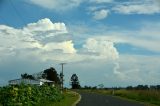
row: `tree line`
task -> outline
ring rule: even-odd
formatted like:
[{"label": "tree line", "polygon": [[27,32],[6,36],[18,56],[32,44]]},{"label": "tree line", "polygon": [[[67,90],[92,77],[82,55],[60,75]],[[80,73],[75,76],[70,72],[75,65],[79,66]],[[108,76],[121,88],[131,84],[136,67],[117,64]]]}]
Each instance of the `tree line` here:
[{"label": "tree line", "polygon": [[140,85],[133,87],[134,86],[129,86],[125,88],[128,90],[152,90],[150,89],[156,90],[160,90],[160,85],[149,85],[151,86],[147,85]]},{"label": "tree line", "polygon": [[99,85],[97,86],[89,86],[85,85],[84,87],[81,87],[81,89],[93,89],[91,90],[99,89],[103,89],[107,90],[111,89],[118,90],[122,89],[131,90],[160,90],[160,85],[149,85],[151,86],[147,85],[140,85],[134,86],[120,87],[100,87]]}]

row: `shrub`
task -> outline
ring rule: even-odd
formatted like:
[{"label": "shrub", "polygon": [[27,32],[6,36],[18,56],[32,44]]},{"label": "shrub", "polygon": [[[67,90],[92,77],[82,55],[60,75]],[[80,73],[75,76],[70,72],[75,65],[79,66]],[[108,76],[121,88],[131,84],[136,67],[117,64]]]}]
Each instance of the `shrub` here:
[{"label": "shrub", "polygon": [[55,87],[45,85],[41,86],[26,85],[22,84],[18,86],[9,86],[11,85],[1,88],[0,91],[0,103],[1,103],[5,106],[7,105],[8,106],[22,105],[23,106],[31,106],[40,104],[42,102],[46,101],[50,101],[54,102],[59,101],[63,98],[63,95],[61,94],[59,89]]}]

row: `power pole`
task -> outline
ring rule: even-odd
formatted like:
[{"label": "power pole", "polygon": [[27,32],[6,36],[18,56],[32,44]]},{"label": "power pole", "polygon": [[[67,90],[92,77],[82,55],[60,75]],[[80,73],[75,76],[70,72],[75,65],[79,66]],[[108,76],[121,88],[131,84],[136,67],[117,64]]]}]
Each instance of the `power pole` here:
[{"label": "power pole", "polygon": [[61,75],[62,85],[61,86],[63,91],[63,83],[64,81],[63,76],[64,78],[63,70],[63,66],[67,63],[60,63],[60,64],[62,67],[62,71]]}]

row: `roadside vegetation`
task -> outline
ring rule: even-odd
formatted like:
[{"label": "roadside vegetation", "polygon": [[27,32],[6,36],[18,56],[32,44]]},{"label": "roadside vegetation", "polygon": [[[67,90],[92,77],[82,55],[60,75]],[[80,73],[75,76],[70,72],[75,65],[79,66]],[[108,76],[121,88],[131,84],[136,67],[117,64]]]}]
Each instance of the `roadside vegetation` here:
[{"label": "roadside vegetation", "polygon": [[[108,95],[117,96],[123,98],[130,99],[128,100],[133,100],[137,101],[142,102],[148,106],[152,106],[153,103],[153,106],[160,106],[160,92],[159,85],[155,86],[148,87],[148,86],[139,85],[135,87],[128,86],[130,87],[122,88],[102,88],[98,89],[95,87],[89,87],[83,88],[83,91],[94,93],[104,94]],[[147,104],[151,104],[152,105],[149,105]],[[91,89],[88,89],[89,88]]]},{"label": "roadside vegetation", "polygon": [[30,105],[30,106],[34,105],[38,105],[42,103],[44,102],[42,101],[48,101],[57,102],[61,101],[64,97],[64,95],[60,93],[60,90],[58,88],[46,85],[40,86],[36,86],[28,85],[20,84],[22,85],[12,86],[6,86],[2,88],[1,87],[0,94],[0,102],[2,105],[9,106],[7,105],[13,106],[18,105],[23,106]]},{"label": "roadside vegetation", "polygon": [[72,106],[76,100],[78,100],[79,96],[80,95],[72,91],[66,90],[64,90],[62,94],[59,89],[59,88],[54,87],[46,85],[40,86],[24,85],[22,84],[18,86],[8,86],[1,88],[0,89],[0,106]]},{"label": "roadside vegetation", "polygon": [[[10,85],[2,87],[0,87],[0,106],[72,106],[73,103],[79,98],[79,94],[76,93],[72,91],[66,90],[63,89],[63,92],[61,91],[62,87],[63,75],[59,75],[56,70],[52,67],[51,67],[35,75],[31,75],[26,73],[25,74],[21,74],[21,79],[28,79],[35,80],[42,79],[46,79],[54,82],[54,85],[47,83],[42,84],[44,85],[39,85],[29,84],[24,82],[15,84],[10,83]],[[78,78],[75,73],[71,78],[71,84],[72,88],[76,88],[80,87]]]},{"label": "roadside vegetation", "polygon": [[79,94],[76,93],[71,91],[65,91],[63,95],[64,95],[64,97],[60,102],[56,102],[46,101],[40,104],[39,106],[72,106],[75,102],[76,101],[79,99]]},{"label": "roadside vegetation", "polygon": [[0,89],[0,106],[72,106],[73,103],[79,98],[79,94],[76,93],[71,91],[65,90],[62,94],[59,89],[59,88],[54,87],[46,85],[40,86],[24,85],[22,84],[18,86],[7,86]]}]

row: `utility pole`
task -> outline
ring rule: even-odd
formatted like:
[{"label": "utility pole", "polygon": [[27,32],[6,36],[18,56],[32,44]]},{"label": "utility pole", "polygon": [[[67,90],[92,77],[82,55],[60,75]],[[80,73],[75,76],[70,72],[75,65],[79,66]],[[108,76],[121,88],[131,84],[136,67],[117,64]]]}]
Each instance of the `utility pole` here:
[{"label": "utility pole", "polygon": [[62,65],[62,70],[61,75],[62,85],[61,86],[63,91],[63,85],[64,81],[63,76],[64,78],[63,70],[63,66],[67,63],[60,63],[61,67]]}]

